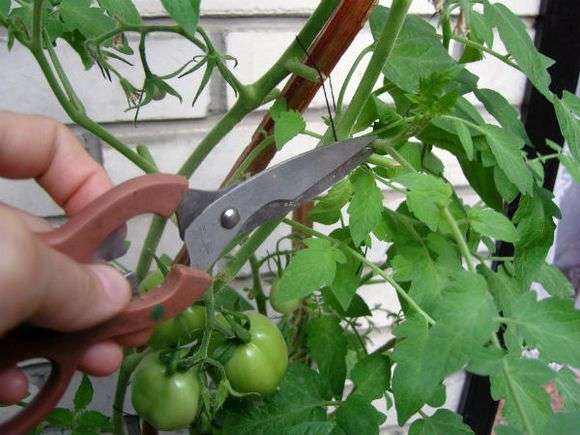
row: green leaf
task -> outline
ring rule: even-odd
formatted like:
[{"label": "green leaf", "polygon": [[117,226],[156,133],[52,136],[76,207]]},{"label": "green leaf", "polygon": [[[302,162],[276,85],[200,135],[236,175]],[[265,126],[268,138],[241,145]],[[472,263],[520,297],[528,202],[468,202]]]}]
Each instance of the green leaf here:
[{"label": "green leaf", "polygon": [[90,2],[87,0],[63,0],[60,6],[60,15],[64,23],[65,29],[70,32],[77,31],[87,39],[95,38],[114,29],[115,23],[112,18],[105,15],[104,9],[90,7]]},{"label": "green leaf", "polygon": [[184,31],[191,36],[194,36],[196,32],[200,13],[200,6],[201,0],[161,0],[164,7],[169,14]]},{"label": "green leaf", "polygon": [[347,434],[361,434],[370,435],[379,433],[379,427],[385,420],[385,416],[381,413],[367,401],[358,396],[354,395],[345,400],[341,405],[336,412],[336,421],[338,426]]},{"label": "green leaf", "polygon": [[4,18],[5,19],[8,17],[10,9],[11,4],[11,0],[0,0],[0,18]]},{"label": "green leaf", "polygon": [[438,409],[435,414],[429,417],[417,420],[412,424],[409,430],[409,435],[459,435],[472,434],[470,427],[463,423],[461,416],[451,411],[444,409]]},{"label": "green leaf", "polygon": [[496,159],[499,166],[511,182],[517,186],[520,191],[525,194],[533,192],[533,177],[522,155],[521,150],[524,145],[524,139],[512,133],[508,130],[492,125],[487,124],[480,127],[487,139],[489,145]]},{"label": "green leaf", "polygon": [[500,424],[502,425],[497,425],[494,429],[497,435],[524,435],[523,432],[513,427],[504,425],[505,424]]},{"label": "green leaf", "polygon": [[280,150],[289,141],[305,130],[306,124],[301,114],[296,111],[287,111],[279,113],[275,119],[274,130],[274,136],[277,149]]},{"label": "green leaf", "polygon": [[346,259],[343,253],[329,241],[325,239],[306,239],[305,243],[307,247],[297,252],[291,260],[282,277],[279,282],[279,302],[286,302],[295,299],[300,299],[308,296],[313,292],[321,287],[330,285],[333,281],[336,273],[336,263],[344,263]]},{"label": "green leaf", "polygon": [[350,180],[346,178],[337,183],[330,189],[326,195],[321,198],[310,212],[309,216],[313,221],[329,225],[339,221],[341,214],[341,210],[348,202],[352,198],[353,190]]},{"label": "green leaf", "polygon": [[361,269],[359,261],[349,256],[347,262],[342,265],[337,270],[334,281],[330,287],[333,295],[339,304],[341,311],[344,312],[348,310],[360,285],[360,275]]},{"label": "green leaf", "polygon": [[578,119],[580,112],[575,112],[574,107],[570,104],[574,104],[571,96],[565,97],[560,100],[558,99],[554,99],[554,105],[559,125],[569,147],[572,155],[577,162],[580,162],[580,119]]},{"label": "green leaf", "polygon": [[419,173],[409,173],[398,177],[395,181],[399,182],[409,189],[407,197],[407,204],[410,210],[417,218],[423,222],[433,231],[437,231],[443,219],[440,211],[441,207],[446,207],[449,203],[451,198],[452,192],[451,186],[441,179],[427,174]]},{"label": "green leaf", "polygon": [[514,59],[523,72],[540,92],[551,101],[551,94],[549,87],[551,81],[550,76],[546,69],[547,65],[545,58],[537,51],[523,21],[516,15],[508,9],[505,5],[497,3],[493,4],[486,3],[485,9],[485,13],[497,28],[499,35],[510,54]]},{"label": "green leaf", "polygon": [[440,305],[433,315],[437,323],[431,328],[425,348],[421,354],[423,370],[421,374],[425,387],[432,391],[448,375],[462,368],[470,359],[472,353],[489,340],[496,327],[494,319],[498,314],[492,298],[487,289],[486,281],[480,275],[470,272],[460,272],[455,277],[450,287],[443,292],[442,299],[446,302]]},{"label": "green leaf", "polygon": [[516,198],[519,193],[517,186],[512,183],[507,177],[505,173],[502,169],[497,166],[493,166],[493,175],[494,183],[498,190],[502,198],[506,203],[510,203]]},{"label": "green leaf", "polygon": [[[238,311],[244,311],[253,310],[254,306],[251,304],[242,296],[235,290],[229,286],[225,286],[220,289],[215,296],[215,307],[218,311],[224,309]],[[206,293],[204,297],[208,294]]]},{"label": "green leaf", "polygon": [[73,400],[75,411],[85,410],[92,400],[94,391],[91,382],[87,375],[83,374],[81,382],[76,392]]},{"label": "green leaf", "polygon": [[575,373],[568,368],[564,367],[559,370],[555,380],[555,384],[559,393],[563,399],[563,409],[566,411],[576,411],[580,410],[580,384]]},{"label": "green leaf", "polygon": [[493,47],[494,36],[492,27],[488,23],[485,16],[477,12],[471,11],[470,30],[476,34],[478,38],[484,42],[489,48]]},{"label": "green leaf", "polygon": [[473,142],[470,131],[464,123],[456,120],[454,123],[455,128],[468,159],[473,161],[474,155],[474,147]]},{"label": "green leaf", "polygon": [[50,425],[60,429],[69,429],[72,427],[74,418],[73,413],[69,409],[63,408],[56,408],[47,416],[46,420]]},{"label": "green leaf", "polygon": [[397,338],[397,342],[394,353],[393,358],[397,364],[394,371],[392,386],[399,425],[403,426],[407,420],[411,417],[433,396],[434,390],[423,382],[424,362],[422,355],[426,348],[428,336],[428,328],[426,322],[421,318],[411,318],[395,328],[394,332]]},{"label": "green leaf", "polygon": [[389,386],[391,365],[388,357],[381,354],[372,354],[357,362],[351,372],[351,378],[356,388],[353,394],[361,397],[369,401],[381,398]]},{"label": "green leaf", "polygon": [[437,408],[441,407],[445,404],[446,400],[446,389],[445,385],[442,383],[437,386],[437,388],[432,396],[427,402],[429,406]]},{"label": "green leaf", "polygon": [[368,306],[362,298],[358,294],[351,295],[351,303],[344,309],[333,291],[328,288],[323,288],[322,292],[325,302],[337,312],[339,316],[344,317],[353,318],[369,316],[372,314]]},{"label": "green leaf", "polygon": [[269,435],[273,433],[279,433],[286,428],[291,428],[301,423],[327,421],[326,412],[324,405],[330,398],[327,394],[327,386],[316,372],[301,364],[292,364],[288,368],[277,393],[263,402],[244,401],[237,407],[229,407],[218,421],[222,422],[224,433],[228,433],[240,435]]},{"label": "green leaf", "polygon": [[535,293],[527,292],[515,300],[513,306],[517,306],[517,310],[513,310],[509,318],[514,320],[509,324],[509,328],[515,328],[526,341],[527,346],[538,348],[543,359],[569,365],[576,367],[580,366],[580,322],[580,311],[574,308],[574,301],[557,298],[548,298],[537,302]]},{"label": "green leaf", "polygon": [[307,422],[301,423],[288,429],[289,430],[284,432],[288,435],[330,435],[334,430],[336,426],[335,423],[327,421],[317,421],[315,422]]},{"label": "green leaf", "polygon": [[547,292],[554,297],[565,298],[571,298],[574,294],[574,288],[570,282],[566,277],[559,269],[552,265],[544,262],[535,275],[535,280],[540,283]]},{"label": "green leaf", "polygon": [[[478,47],[467,44],[463,47],[463,52],[460,59],[458,61],[459,63],[464,64],[478,61],[483,59],[483,51]],[[477,43],[481,45],[482,41],[474,31],[469,31],[466,36],[468,40]],[[468,0],[460,0],[463,1],[470,1]]]},{"label": "green leaf", "polygon": [[[451,58],[439,40],[433,27],[424,20],[418,17],[409,15],[406,19],[388,61],[383,68],[383,73],[388,80],[403,90],[409,92],[414,92],[418,87],[420,80],[451,66],[456,65],[455,61]],[[387,21],[390,11],[387,7],[376,6],[371,16],[370,23],[373,35],[376,39],[381,31],[383,26]]]},{"label": "green leaf", "polygon": [[381,218],[383,207],[383,195],[376,183],[372,173],[367,167],[360,167],[350,177],[353,189],[353,195],[352,200],[348,208],[350,233],[355,246],[359,246],[368,236],[378,224]]},{"label": "green leaf", "polygon": [[[447,239],[432,233],[426,239],[420,238],[415,229],[409,232],[409,224],[400,218],[398,226],[392,230],[398,232],[394,240],[394,248],[388,252],[395,274],[394,278],[400,282],[412,281],[409,292],[418,304],[429,313],[440,303],[441,292],[449,280],[449,276],[457,271],[461,266],[459,253],[455,245]],[[423,226],[419,231],[423,232],[427,229]]]},{"label": "green leaf", "polygon": [[515,242],[518,238],[518,234],[514,225],[506,216],[491,209],[475,207],[476,208],[469,208],[468,215],[469,222],[473,229],[479,233],[493,238],[499,240],[510,242]]},{"label": "green leaf", "polygon": [[132,0],[98,0],[100,6],[108,12],[110,16],[119,20],[124,23],[137,26],[142,25],[142,20],[139,13]]},{"label": "green leaf", "polygon": [[544,427],[542,433],[545,434],[572,435],[577,435],[580,424],[580,412],[565,413],[559,413],[552,415]]},{"label": "green leaf", "polygon": [[112,431],[112,423],[108,417],[96,411],[84,411],[78,418],[76,422],[77,426],[77,429],[94,430],[98,433]]},{"label": "green leaf", "polygon": [[536,187],[534,196],[522,196],[518,208],[512,220],[517,224],[519,239],[515,246],[515,257],[514,261],[516,277],[524,287],[529,285],[533,280],[534,276],[542,265],[554,239],[554,217],[559,217],[559,210],[552,201],[553,193],[541,188]]},{"label": "green leaf", "polygon": [[275,119],[282,113],[288,111],[288,107],[286,99],[282,97],[278,97],[274,102],[270,108],[269,112],[274,120]]},{"label": "green leaf", "polygon": [[506,315],[509,316],[518,307],[513,305],[518,296],[522,294],[523,290],[517,281],[506,272],[504,267],[501,265],[495,273],[483,265],[477,266],[477,271],[484,276],[498,308]]},{"label": "green leaf", "polygon": [[458,159],[464,174],[471,186],[479,195],[486,204],[496,210],[501,211],[503,206],[502,197],[498,191],[495,184],[490,182],[494,175],[494,168],[485,167],[479,162],[475,161],[471,162],[464,158],[458,157]]},{"label": "green leaf", "polygon": [[206,60],[206,67],[203,74],[202,79],[200,80],[198,88],[193,98],[192,103],[192,107],[194,106],[201,95],[204,89],[206,88],[210,81],[213,71],[216,66],[216,62],[212,60]]},{"label": "green leaf", "polygon": [[566,90],[564,90],[562,96],[562,100],[571,111],[573,113],[577,115],[580,115],[580,97]]},{"label": "green leaf", "polygon": [[530,434],[543,434],[542,430],[551,413],[550,399],[543,386],[555,373],[539,361],[523,359],[519,356],[509,355],[500,360],[497,370],[491,377],[492,395],[495,400],[506,399],[503,415],[508,422]]},{"label": "green leaf", "polygon": [[560,161],[565,167],[573,178],[574,178],[575,182],[580,184],[580,165],[574,161],[571,157],[561,152],[558,157]]},{"label": "green leaf", "polygon": [[316,364],[321,376],[327,380],[335,397],[341,400],[346,374],[346,364],[345,359],[347,351],[347,342],[342,328],[338,319],[327,316],[312,318],[309,322],[307,328],[307,343],[309,354]]},{"label": "green leaf", "polygon": [[476,96],[484,105],[487,111],[499,122],[502,127],[519,136],[527,143],[531,143],[524,126],[519,118],[519,115],[516,109],[510,104],[508,100],[496,91],[489,89],[476,89],[474,92]]}]

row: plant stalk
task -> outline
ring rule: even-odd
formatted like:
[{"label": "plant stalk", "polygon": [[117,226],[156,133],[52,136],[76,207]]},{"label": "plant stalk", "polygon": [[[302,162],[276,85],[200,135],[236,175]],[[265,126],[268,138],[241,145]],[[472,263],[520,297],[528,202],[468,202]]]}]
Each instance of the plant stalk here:
[{"label": "plant stalk", "polygon": [[42,31],[41,26],[42,20],[43,4],[43,0],[35,0],[33,8],[33,29],[30,49],[46,78],[49,85],[55,96],[71,120],[80,126],[97,136],[130,160],[137,166],[147,173],[151,173],[156,172],[154,167],[147,161],[129,147],[123,143],[98,124],[76,109],[75,105],[71,102],[66,94],[61,88],[52,68],[44,55],[42,47]]},{"label": "plant stalk", "polygon": [[[373,89],[381,73],[383,67],[392,51],[398,36],[402,28],[412,0],[394,0],[391,9],[388,19],[376,43],[370,60],[349,105],[337,120],[336,133],[339,140],[349,137],[352,129]],[[323,143],[329,143],[333,138],[331,129],[328,129],[323,139]]]},{"label": "plant stalk", "polygon": [[249,258],[252,274],[253,286],[253,290],[256,300],[256,304],[259,312],[262,314],[267,316],[266,297],[264,293],[261,281],[260,272],[260,264],[257,259],[254,253]]},{"label": "plant stalk", "polygon": [[441,207],[441,211],[446,221],[451,228],[453,236],[454,237],[467,264],[468,268],[470,272],[476,272],[474,265],[472,256],[465,240],[461,232],[457,223],[449,210],[449,208],[445,206],[446,207]]}]

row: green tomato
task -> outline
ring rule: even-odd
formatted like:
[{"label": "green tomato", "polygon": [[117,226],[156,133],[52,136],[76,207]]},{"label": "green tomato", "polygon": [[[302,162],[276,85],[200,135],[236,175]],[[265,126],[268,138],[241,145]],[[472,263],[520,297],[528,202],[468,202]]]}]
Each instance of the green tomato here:
[{"label": "green tomato", "polygon": [[[204,307],[199,305],[194,305],[174,318],[161,322],[155,327],[148,344],[152,348],[158,350],[177,345],[182,345],[190,343],[201,335],[205,327],[206,319],[206,311]],[[165,278],[161,271],[157,270],[148,274],[142,281],[139,286],[140,292],[145,293],[154,289],[163,283]]]},{"label": "green tomato", "polygon": [[187,428],[196,418],[198,411],[200,391],[200,382],[198,373],[194,368],[184,372],[180,372],[167,376],[165,367],[159,359],[159,353],[155,352],[145,357],[135,370],[131,390],[133,407],[142,418],[157,429],[166,431]]},{"label": "green tomato", "polygon": [[288,315],[295,311],[300,307],[301,303],[301,299],[296,299],[283,302],[278,301],[279,297],[278,284],[277,280],[273,285],[270,291],[270,303],[273,309],[278,313]]},{"label": "green tomato", "polygon": [[264,395],[268,395],[275,392],[286,370],[288,363],[288,353],[286,344],[282,335],[276,325],[264,315],[254,312],[247,313],[250,321],[250,329],[251,341],[236,348],[224,367],[229,381],[233,388],[239,392],[246,393],[254,392]]},{"label": "green tomato", "polygon": [[165,278],[162,272],[158,270],[156,270],[147,274],[145,278],[139,283],[138,289],[140,293],[145,293],[160,286],[164,282]]},{"label": "green tomato", "polygon": [[198,305],[193,305],[174,318],[159,323],[155,328],[148,344],[152,349],[161,349],[173,346],[187,344],[200,337],[205,329],[206,319],[206,311],[205,307]]}]

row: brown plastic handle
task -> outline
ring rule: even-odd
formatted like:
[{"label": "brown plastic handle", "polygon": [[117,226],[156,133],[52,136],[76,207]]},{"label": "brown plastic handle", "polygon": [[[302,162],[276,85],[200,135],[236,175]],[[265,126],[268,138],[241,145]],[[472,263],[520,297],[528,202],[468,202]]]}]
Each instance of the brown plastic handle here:
[{"label": "brown plastic handle", "polygon": [[131,179],[117,186],[91,203],[59,228],[46,233],[38,234],[39,238],[56,250],[65,254],[76,261],[86,263],[91,261],[95,253],[107,237],[117,229],[121,227],[130,219],[141,214],[152,213],[168,217],[175,211],[188,187],[187,179],[183,177],[169,174],[150,174]]},{"label": "brown plastic handle", "polygon": [[211,276],[204,272],[191,269],[182,265],[174,265],[162,286],[154,291],[132,301],[122,313],[109,321],[92,328],[74,333],[60,333],[38,328],[18,329],[10,333],[8,337],[0,339],[0,347],[2,354],[0,361],[0,370],[11,367],[19,362],[34,358],[46,358],[52,363],[52,370],[49,379],[31,403],[10,420],[0,425],[0,434],[19,435],[28,433],[52,411],[66,390],[86,349],[93,343],[126,335],[153,327],[157,322],[169,319],[180,313],[201,297],[212,281]]},{"label": "brown plastic handle", "polygon": [[[163,285],[159,288],[141,298],[134,299],[122,313],[109,321],[92,328],[74,333],[60,333],[37,328],[18,328],[6,337],[0,339],[0,370],[11,367],[20,362],[34,358],[45,358],[52,363],[52,371],[49,379],[31,403],[17,415],[0,426],[0,434],[17,435],[28,433],[52,411],[66,390],[83,354],[92,343],[123,336],[150,328],[157,322],[176,316],[199,298],[211,283],[211,277],[204,272],[193,270],[183,266],[174,266]],[[90,262],[97,250],[109,235],[124,225],[129,219],[142,214],[153,213],[167,217],[175,211],[188,187],[187,179],[179,176],[164,174],[152,174],[135,178],[119,185],[95,200],[61,227],[50,232],[37,235],[40,239],[55,249],[80,262]]]}]

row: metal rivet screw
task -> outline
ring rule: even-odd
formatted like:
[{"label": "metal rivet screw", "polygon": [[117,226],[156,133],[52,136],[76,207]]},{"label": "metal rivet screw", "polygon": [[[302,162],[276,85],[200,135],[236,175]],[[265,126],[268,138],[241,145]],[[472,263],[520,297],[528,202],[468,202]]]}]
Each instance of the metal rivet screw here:
[{"label": "metal rivet screw", "polygon": [[223,228],[230,229],[234,228],[238,224],[240,220],[240,216],[238,210],[234,208],[231,208],[224,211],[221,216],[221,224]]}]

